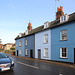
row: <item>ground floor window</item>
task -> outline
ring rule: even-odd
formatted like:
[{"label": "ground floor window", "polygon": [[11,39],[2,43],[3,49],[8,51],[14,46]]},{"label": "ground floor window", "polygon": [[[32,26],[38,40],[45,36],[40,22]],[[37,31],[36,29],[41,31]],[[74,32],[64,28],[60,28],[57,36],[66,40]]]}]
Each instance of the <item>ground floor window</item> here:
[{"label": "ground floor window", "polygon": [[19,54],[21,55],[21,50],[19,50]]},{"label": "ground floor window", "polygon": [[48,48],[44,48],[44,57],[48,57]]},{"label": "ground floor window", "polygon": [[26,55],[28,55],[28,49],[26,49]]},{"label": "ground floor window", "polygon": [[60,58],[67,58],[67,48],[60,48]]}]

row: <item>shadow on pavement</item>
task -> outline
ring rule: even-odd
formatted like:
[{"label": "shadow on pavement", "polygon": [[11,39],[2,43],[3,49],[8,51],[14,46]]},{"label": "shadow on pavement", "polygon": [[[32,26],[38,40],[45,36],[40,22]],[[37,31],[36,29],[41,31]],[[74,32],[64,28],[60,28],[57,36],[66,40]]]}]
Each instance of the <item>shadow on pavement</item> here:
[{"label": "shadow on pavement", "polygon": [[13,70],[10,70],[6,71],[0,72],[0,75],[14,75],[14,71]]}]

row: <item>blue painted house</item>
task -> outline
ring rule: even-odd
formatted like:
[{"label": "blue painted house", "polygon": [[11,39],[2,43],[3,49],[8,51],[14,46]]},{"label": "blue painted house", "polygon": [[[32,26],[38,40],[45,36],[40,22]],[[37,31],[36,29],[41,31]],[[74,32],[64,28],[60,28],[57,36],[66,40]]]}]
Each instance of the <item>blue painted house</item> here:
[{"label": "blue painted house", "polygon": [[27,36],[25,38],[25,57],[35,58],[35,49],[34,45],[35,41],[35,38],[34,33],[33,35]]},{"label": "blue painted house", "polygon": [[66,62],[75,63],[75,13],[72,13],[74,14],[68,15],[66,14],[60,17],[61,18],[56,20],[56,24],[51,27],[51,60],[56,61]]},{"label": "blue painted house", "polygon": [[30,21],[27,28],[27,31],[25,33],[21,33],[15,38],[16,42],[16,55],[18,56],[22,56],[34,58],[35,57],[34,52],[35,50],[34,47],[35,49],[34,44],[35,40],[34,42],[35,38],[34,40],[35,37],[33,33],[32,27]]},{"label": "blue painted house", "polygon": [[25,56],[25,45],[24,47],[25,43],[25,38],[18,38],[20,39],[16,39],[15,43],[16,41],[15,49],[16,47],[16,52],[15,52],[17,56]]},{"label": "blue painted house", "polygon": [[35,34],[35,58],[49,60],[51,60],[51,30],[47,28],[49,28],[49,24],[51,23],[47,22],[45,24],[44,22],[43,29],[41,31]]}]

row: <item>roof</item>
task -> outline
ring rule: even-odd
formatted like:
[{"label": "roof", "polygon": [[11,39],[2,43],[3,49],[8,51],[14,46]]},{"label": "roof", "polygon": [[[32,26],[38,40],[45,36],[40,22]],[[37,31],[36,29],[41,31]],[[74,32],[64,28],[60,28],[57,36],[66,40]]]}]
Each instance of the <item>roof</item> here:
[{"label": "roof", "polygon": [[6,43],[8,44],[4,44],[4,46],[7,45],[13,45],[13,43]]},{"label": "roof", "polygon": [[3,46],[3,44],[0,44],[0,46]]},{"label": "roof", "polygon": [[74,13],[69,15],[69,19],[68,20],[61,23],[60,24],[60,19],[56,20],[52,22],[49,28],[52,28],[63,25],[66,23],[68,23],[74,21],[75,21],[75,11]]},{"label": "roof", "polygon": [[40,31],[44,28],[44,25],[40,26],[36,28],[31,30],[28,34],[29,35],[24,34],[26,33],[22,34],[22,37],[19,37],[19,34],[15,39],[15,40],[18,39],[31,35],[36,33]]},{"label": "roof", "polygon": [[71,14],[70,13],[69,17],[68,21],[67,21],[60,23],[60,19],[55,20],[51,22],[49,22],[49,27],[48,27],[44,29],[44,25],[43,25],[31,30],[28,34],[27,36],[25,33],[22,33],[22,37],[19,37],[19,34],[15,39],[15,40],[28,36],[36,33],[44,30],[53,28],[59,26],[64,25],[66,23],[70,22],[75,21],[75,12]]}]

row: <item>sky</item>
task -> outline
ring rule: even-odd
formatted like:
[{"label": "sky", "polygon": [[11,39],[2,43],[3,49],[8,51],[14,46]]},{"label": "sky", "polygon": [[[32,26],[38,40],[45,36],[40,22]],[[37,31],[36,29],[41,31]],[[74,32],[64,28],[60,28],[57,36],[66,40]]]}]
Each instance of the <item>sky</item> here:
[{"label": "sky", "polygon": [[[29,21],[29,19],[32,24],[33,29],[37,27],[42,25],[47,21],[51,22],[51,21],[55,20],[55,0],[0,0],[0,39],[2,39],[2,44],[11,43],[15,43],[15,40],[14,40],[19,33],[22,33],[26,31],[27,29],[27,28]],[[57,8],[58,7],[63,6],[64,15],[65,14],[71,14],[75,12],[75,0],[56,0],[56,10]]]}]

